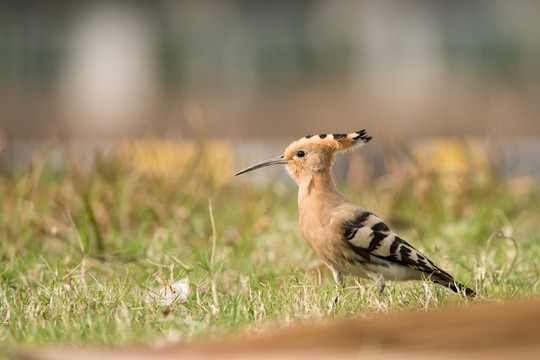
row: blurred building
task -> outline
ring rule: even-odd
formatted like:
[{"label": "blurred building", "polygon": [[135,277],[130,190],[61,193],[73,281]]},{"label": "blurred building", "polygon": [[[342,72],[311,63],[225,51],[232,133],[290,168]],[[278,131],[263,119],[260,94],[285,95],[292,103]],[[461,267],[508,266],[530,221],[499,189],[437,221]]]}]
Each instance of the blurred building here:
[{"label": "blurred building", "polygon": [[540,3],[536,1],[429,1],[425,0],[357,1],[172,1],[55,1],[1,2],[0,7],[0,133],[7,139],[34,138],[68,138],[115,139],[128,136],[192,137],[302,136],[307,133],[347,131],[368,127],[372,133],[390,137],[421,135],[539,136],[540,129]]}]

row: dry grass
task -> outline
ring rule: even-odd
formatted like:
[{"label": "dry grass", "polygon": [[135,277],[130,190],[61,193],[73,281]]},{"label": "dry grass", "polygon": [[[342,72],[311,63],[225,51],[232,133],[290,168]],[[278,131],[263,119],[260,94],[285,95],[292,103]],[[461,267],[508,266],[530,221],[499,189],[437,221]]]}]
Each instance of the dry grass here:
[{"label": "dry grass", "polygon": [[52,359],[101,359],[105,360],[124,359],[176,359],[180,358],[201,359],[250,359],[255,358],[276,359],[326,359],[330,358],[351,359],[365,358],[378,359],[493,359],[506,359],[510,356],[516,356],[522,359],[536,359],[540,351],[538,339],[540,335],[540,302],[512,302],[508,304],[484,304],[465,307],[450,307],[440,311],[422,312],[394,312],[369,319],[359,319],[337,320],[324,323],[312,323],[307,326],[296,326],[289,329],[274,330],[260,334],[218,341],[179,345],[163,348],[127,348],[112,350],[86,349],[49,349],[25,352],[25,359],[41,360]]}]

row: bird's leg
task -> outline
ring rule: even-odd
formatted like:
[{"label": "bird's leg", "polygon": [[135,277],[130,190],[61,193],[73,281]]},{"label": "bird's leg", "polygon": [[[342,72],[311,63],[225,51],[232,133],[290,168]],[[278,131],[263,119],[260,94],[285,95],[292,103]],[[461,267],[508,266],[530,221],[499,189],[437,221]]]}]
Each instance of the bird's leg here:
[{"label": "bird's leg", "polygon": [[340,294],[343,288],[344,284],[344,278],[343,273],[336,269],[332,266],[327,264],[327,265],[330,269],[332,272],[334,279],[336,283],[336,288],[337,292],[336,297],[335,297],[333,302],[333,306],[335,306],[339,300]]},{"label": "bird's leg", "polygon": [[380,296],[382,296],[383,293],[385,288],[385,281],[384,277],[381,273],[377,273],[372,275],[373,280],[375,281],[375,285],[379,287],[378,294]]},{"label": "bird's leg", "polygon": [[336,287],[337,293],[334,299],[333,304],[334,306],[337,305],[338,301],[339,301],[340,295],[343,289],[344,285],[344,281],[342,280],[341,282],[336,284]]}]

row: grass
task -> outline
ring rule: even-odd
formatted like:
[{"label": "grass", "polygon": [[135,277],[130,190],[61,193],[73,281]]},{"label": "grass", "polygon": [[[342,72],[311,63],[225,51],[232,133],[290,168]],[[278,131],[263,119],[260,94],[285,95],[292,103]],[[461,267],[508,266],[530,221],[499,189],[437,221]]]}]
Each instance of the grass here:
[{"label": "grass", "polygon": [[[67,344],[116,346],[135,343],[150,344],[207,339],[241,331],[258,331],[269,325],[283,326],[308,319],[326,319],[359,315],[367,317],[394,309],[407,310],[435,308],[447,304],[466,304],[468,300],[427,282],[390,283],[383,296],[378,296],[372,282],[348,278],[339,304],[330,307],[336,291],[331,277],[301,239],[297,222],[296,188],[292,181],[256,186],[241,178],[216,181],[216,174],[209,170],[208,152],[200,151],[180,169],[171,169],[166,174],[143,171],[126,158],[97,152],[92,163],[66,157],[63,167],[54,166],[47,154],[34,156],[29,166],[2,172],[0,176],[0,342],[3,346]],[[510,297],[532,298],[540,294],[539,282],[540,237],[537,224],[540,213],[540,188],[526,179],[502,182],[491,170],[469,171],[460,175],[458,185],[447,184],[444,174],[389,168],[388,176],[376,179],[367,178],[339,186],[349,198],[388,220],[397,232],[461,281],[467,283],[481,294],[479,301],[498,301]],[[187,276],[191,285],[188,299],[164,306],[149,294]]]}]

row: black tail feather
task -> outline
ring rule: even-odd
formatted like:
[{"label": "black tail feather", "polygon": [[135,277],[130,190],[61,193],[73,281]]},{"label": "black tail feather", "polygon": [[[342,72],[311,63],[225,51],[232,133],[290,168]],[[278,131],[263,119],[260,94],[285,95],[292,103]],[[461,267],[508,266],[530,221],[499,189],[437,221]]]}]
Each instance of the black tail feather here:
[{"label": "black tail feather", "polygon": [[448,288],[457,293],[465,293],[465,294],[468,298],[472,299],[476,298],[477,295],[475,291],[458,282],[452,282],[447,285]]},{"label": "black tail feather", "polygon": [[477,295],[475,291],[460,283],[454,280],[454,279],[450,274],[439,268],[437,268],[438,271],[431,274],[430,279],[435,283],[445,287],[451,290],[456,293],[464,293],[468,298],[472,299],[476,298]]},{"label": "black tail feather", "polygon": [[476,298],[477,295],[475,291],[460,283],[455,281],[452,278],[452,281],[447,281],[440,279],[435,279],[432,279],[432,281],[438,284],[448,288],[454,292],[457,293],[464,293],[468,298],[472,299]]}]

